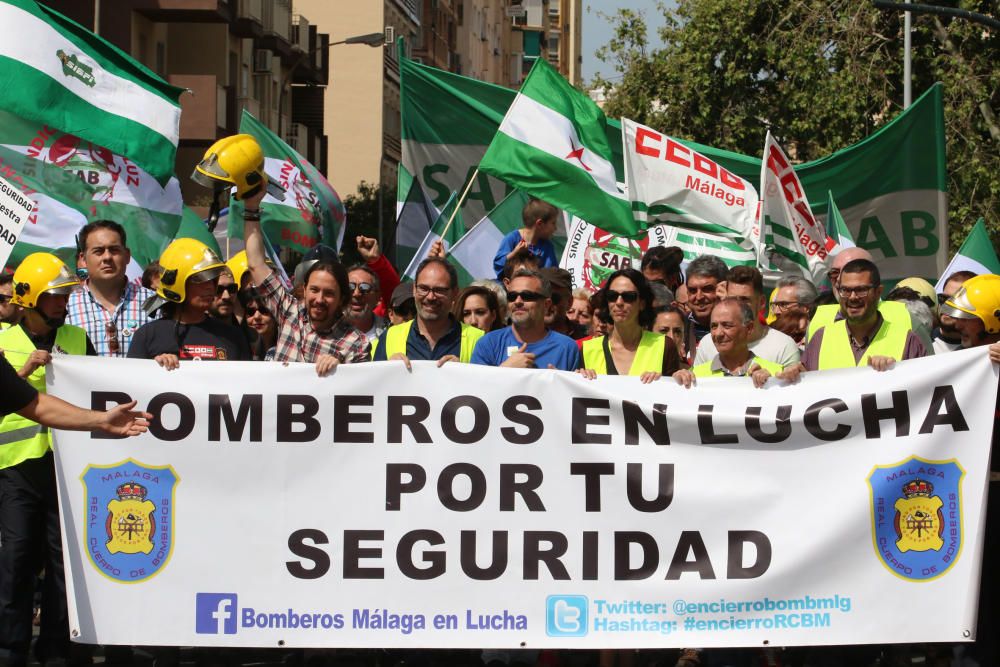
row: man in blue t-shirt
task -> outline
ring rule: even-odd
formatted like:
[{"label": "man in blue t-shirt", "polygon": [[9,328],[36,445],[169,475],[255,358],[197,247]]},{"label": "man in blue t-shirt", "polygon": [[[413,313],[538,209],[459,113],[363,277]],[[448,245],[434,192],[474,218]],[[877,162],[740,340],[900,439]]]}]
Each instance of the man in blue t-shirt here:
[{"label": "man in blue t-shirt", "polygon": [[541,273],[528,269],[518,269],[510,281],[507,294],[511,326],[488,333],[478,341],[472,355],[471,362],[476,364],[517,368],[552,368],[560,370],[574,371],[581,365],[580,350],[572,338],[546,329],[544,318],[551,306],[551,284]]},{"label": "man in blue t-shirt", "polygon": [[502,278],[504,266],[521,250],[526,249],[539,258],[541,268],[558,266],[559,259],[556,255],[555,247],[551,240],[557,230],[559,209],[546,202],[531,198],[522,210],[523,227],[511,232],[504,237],[494,258],[494,268],[498,280]]}]

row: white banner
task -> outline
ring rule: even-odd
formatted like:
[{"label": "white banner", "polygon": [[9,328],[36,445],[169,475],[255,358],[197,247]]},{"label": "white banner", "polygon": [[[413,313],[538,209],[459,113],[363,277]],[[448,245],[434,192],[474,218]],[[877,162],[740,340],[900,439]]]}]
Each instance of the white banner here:
[{"label": "white banner", "polygon": [[618,269],[629,267],[639,269],[643,255],[651,246],[679,247],[685,255],[681,270],[686,270],[687,263],[699,255],[710,254],[719,257],[729,266],[743,265],[756,266],[756,254],[739,246],[728,239],[717,235],[665,225],[657,225],[649,229],[646,236],[639,240],[632,240],[612,234],[596,227],[572,215],[568,227],[567,242],[560,261],[560,267],[570,272],[575,287],[582,287],[592,292],[597,291],[605,279]]},{"label": "white banner", "polygon": [[4,178],[0,178],[0,271],[4,268],[14,246],[35,206],[35,202],[29,198],[19,189]]},{"label": "white banner", "polygon": [[321,647],[681,647],[968,641],[974,635],[989,450],[998,375],[983,348],[901,363],[881,375],[867,368],[807,374],[795,387],[773,382],[759,391],[742,379],[703,380],[689,391],[666,379],[646,386],[629,377],[602,377],[593,382],[571,373],[415,363],[411,374],[394,362],[341,367],[323,379],[307,364],[187,363],[170,373],[148,361],[58,357],[47,374],[51,392],[79,404],[99,406],[133,397],[156,416],[148,434],[124,441],[58,431],[55,441],[72,635],[80,642],[112,644]]},{"label": "white banner", "polygon": [[748,248],[752,247],[753,228],[757,212],[758,194],[748,181],[730,172],[711,159],[650,128],[623,118],[622,123],[625,174],[627,189],[634,206],[639,205],[636,216],[646,214],[648,224],[667,223],[729,237]]}]

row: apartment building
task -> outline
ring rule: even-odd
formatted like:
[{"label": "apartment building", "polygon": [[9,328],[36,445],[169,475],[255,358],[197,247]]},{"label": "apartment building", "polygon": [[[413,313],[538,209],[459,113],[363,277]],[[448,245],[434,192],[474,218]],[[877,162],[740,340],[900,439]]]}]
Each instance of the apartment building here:
[{"label": "apartment building", "polygon": [[208,147],[217,139],[238,132],[242,109],[247,109],[324,172],[327,168],[323,86],[327,85],[327,34],[292,0],[121,0],[115,3],[97,0],[49,0],[45,3],[101,35],[171,83],[192,92],[181,96],[182,114],[176,167],[186,204],[206,205],[208,193],[187,178]]}]

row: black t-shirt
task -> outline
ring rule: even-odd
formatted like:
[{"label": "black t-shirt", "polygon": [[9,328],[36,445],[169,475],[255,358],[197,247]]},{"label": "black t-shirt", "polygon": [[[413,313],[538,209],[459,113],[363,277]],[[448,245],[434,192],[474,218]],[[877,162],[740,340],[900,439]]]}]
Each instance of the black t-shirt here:
[{"label": "black t-shirt", "polygon": [[161,354],[175,354],[181,359],[222,360],[252,360],[251,354],[245,337],[240,329],[210,317],[193,324],[184,324],[172,319],[161,319],[148,322],[137,330],[133,337],[127,357],[132,358],[152,359]]},{"label": "black t-shirt", "polygon": [[0,356],[0,417],[19,411],[31,403],[37,396],[38,391],[26,381],[19,377],[16,371],[4,357]]}]

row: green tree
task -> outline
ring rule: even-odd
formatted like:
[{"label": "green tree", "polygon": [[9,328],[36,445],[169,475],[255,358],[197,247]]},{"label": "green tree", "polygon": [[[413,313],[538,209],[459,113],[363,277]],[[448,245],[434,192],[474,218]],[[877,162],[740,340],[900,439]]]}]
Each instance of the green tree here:
[{"label": "green tree", "polygon": [[[600,58],[614,66],[617,75],[591,83],[605,90],[608,116],[625,116],[676,136],[750,155],[759,155],[768,128],[797,161],[814,160],[864,138],[902,110],[903,15],[853,0],[678,0],[676,7],[658,6],[666,20],[660,34],[664,47],[650,50],[645,16],[627,8],[608,18],[616,29],[611,41],[597,52]],[[968,21],[913,15],[913,98],[937,81],[944,83],[946,136],[948,156],[951,247],[958,247],[976,218],[983,216],[995,238],[1000,237],[1000,135],[992,110],[1000,106],[1000,69],[995,66],[1000,50],[1000,35]],[[961,7],[984,14],[996,10],[995,0],[964,0]]]}]

